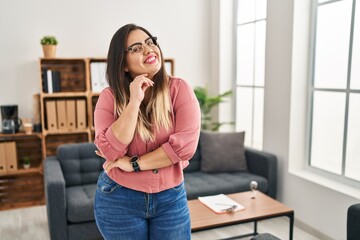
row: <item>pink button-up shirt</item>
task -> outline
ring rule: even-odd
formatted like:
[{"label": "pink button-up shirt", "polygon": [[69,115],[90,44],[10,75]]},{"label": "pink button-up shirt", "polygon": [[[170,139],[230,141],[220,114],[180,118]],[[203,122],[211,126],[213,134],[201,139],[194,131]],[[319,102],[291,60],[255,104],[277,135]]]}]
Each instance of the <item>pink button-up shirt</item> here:
[{"label": "pink button-up shirt", "polygon": [[188,160],[190,160],[196,150],[199,138],[201,117],[199,105],[196,97],[190,85],[182,79],[176,78],[170,78],[170,91],[172,106],[172,128],[167,131],[165,129],[156,131],[156,140],[152,142],[144,142],[137,133],[129,144],[124,144],[115,137],[110,127],[117,118],[114,114],[114,96],[111,89],[107,88],[102,91],[97,102],[94,114],[95,126],[96,131],[95,136],[95,143],[99,150],[103,153],[105,158],[109,161],[113,161],[125,155],[130,156],[136,155],[140,156],[161,147],[167,154],[173,163],[173,165],[162,168],[155,174],[152,170],[136,172],[126,172],[116,168],[111,169],[108,173],[109,177],[122,186],[132,189],[148,193],[156,193],[179,185],[183,180],[183,169],[189,164]]}]

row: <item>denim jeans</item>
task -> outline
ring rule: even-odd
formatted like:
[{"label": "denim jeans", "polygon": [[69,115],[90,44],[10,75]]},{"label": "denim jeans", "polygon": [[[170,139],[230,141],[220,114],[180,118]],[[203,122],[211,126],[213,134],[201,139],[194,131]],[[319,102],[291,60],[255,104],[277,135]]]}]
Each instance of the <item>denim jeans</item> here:
[{"label": "denim jeans", "polygon": [[135,240],[145,240],[149,239],[154,240],[184,240],[191,239],[190,217],[188,208],[185,188],[183,183],[175,187],[158,193],[150,194],[129,189],[118,184],[109,178],[105,172],[102,172],[98,178],[97,187],[95,198],[95,217],[96,223],[103,237],[107,240],[120,240],[124,239]]}]

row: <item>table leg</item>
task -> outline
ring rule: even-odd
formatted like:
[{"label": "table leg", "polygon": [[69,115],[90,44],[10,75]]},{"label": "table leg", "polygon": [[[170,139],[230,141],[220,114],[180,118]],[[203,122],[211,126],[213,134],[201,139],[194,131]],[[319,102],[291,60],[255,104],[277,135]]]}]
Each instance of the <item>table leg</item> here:
[{"label": "table leg", "polygon": [[258,235],[257,228],[257,222],[255,219],[254,224],[254,236]]},{"label": "table leg", "polygon": [[289,220],[289,239],[292,240],[293,240],[293,235],[294,219],[294,212],[292,212],[288,214]]}]

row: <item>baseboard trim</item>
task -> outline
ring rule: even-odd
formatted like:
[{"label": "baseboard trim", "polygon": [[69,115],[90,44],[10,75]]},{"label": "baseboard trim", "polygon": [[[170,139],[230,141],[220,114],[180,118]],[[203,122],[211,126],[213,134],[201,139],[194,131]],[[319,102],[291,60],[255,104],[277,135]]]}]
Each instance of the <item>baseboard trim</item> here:
[{"label": "baseboard trim", "polygon": [[295,223],[293,224],[297,225],[295,226],[307,232],[315,237],[316,237],[322,240],[336,240],[317,230],[305,223],[295,218]]}]

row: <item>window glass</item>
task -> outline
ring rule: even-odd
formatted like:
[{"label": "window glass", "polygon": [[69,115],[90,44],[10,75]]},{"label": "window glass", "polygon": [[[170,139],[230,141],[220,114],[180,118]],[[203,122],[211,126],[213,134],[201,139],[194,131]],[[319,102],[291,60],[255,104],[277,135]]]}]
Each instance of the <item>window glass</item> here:
[{"label": "window glass", "polygon": [[236,98],[236,109],[237,107],[236,116],[236,131],[245,131],[245,139],[244,144],[247,146],[251,146],[252,140],[253,118],[253,88],[245,87],[238,87],[236,93],[237,97]]},{"label": "window glass", "polygon": [[266,18],[267,12],[267,0],[258,0],[254,1],[256,2],[256,11],[255,9],[256,13],[255,13],[256,15],[256,20],[262,19]]},{"label": "window glass", "polygon": [[254,23],[238,26],[237,41],[237,84],[246,85],[253,85],[254,79],[254,43],[255,45],[254,38]]},{"label": "window glass", "polygon": [[267,2],[267,0],[238,0],[238,15],[237,20],[238,18],[237,24],[242,24],[266,18]]},{"label": "window glass", "polygon": [[360,90],[360,1],[358,1],[356,5],[356,14],[354,24],[353,48],[352,51],[352,59],[351,78],[351,88],[354,89]]},{"label": "window glass", "polygon": [[253,123],[254,121],[253,132],[253,138],[252,147],[259,149],[262,149],[263,139],[263,123],[264,103],[264,89],[262,88],[255,88],[254,91],[254,118]]},{"label": "window glass", "polygon": [[344,121],[345,111],[345,93],[337,92],[322,92],[318,91],[314,93],[313,116],[311,142],[311,156],[310,165],[337,174],[341,174],[342,170],[342,158]]},{"label": "window glass", "polygon": [[238,19],[237,23],[240,24],[246,23],[255,20],[255,7],[256,1],[252,0],[253,1],[245,0],[238,0],[238,6],[237,19]]},{"label": "window glass", "polygon": [[314,86],[317,88],[345,88],[347,83],[348,60],[351,19],[351,0],[345,0],[343,1],[335,2],[331,4],[322,5],[318,7],[316,33],[315,58],[315,65]]},{"label": "window glass", "polygon": [[349,119],[347,135],[347,146],[346,157],[345,176],[356,180],[360,181],[360,148],[359,146],[360,140],[360,95],[359,93],[357,94],[350,94],[349,109]]},{"label": "window glass", "polygon": [[256,69],[254,78],[255,82],[254,81],[255,86],[264,86],[264,81],[265,75],[264,77],[265,67],[265,51],[266,31],[266,23],[265,21],[262,21],[255,23],[255,32],[256,30],[255,37],[255,63]]}]

